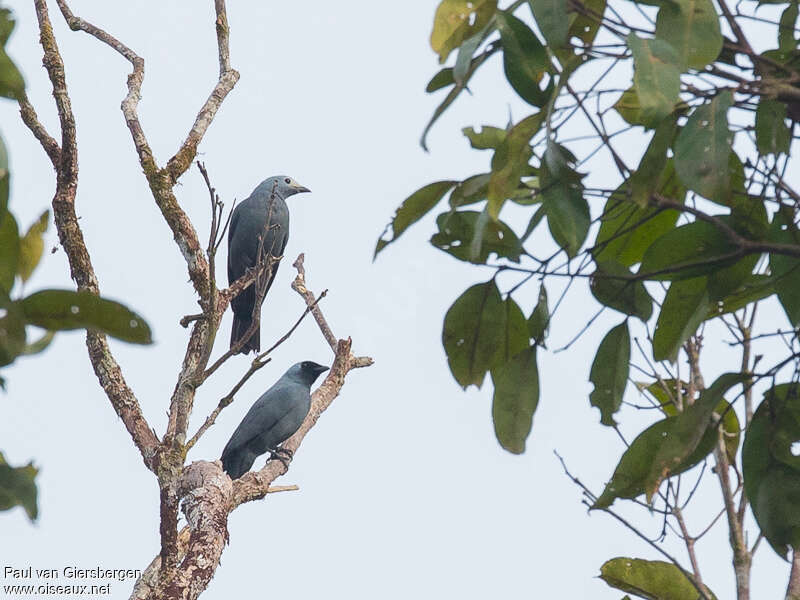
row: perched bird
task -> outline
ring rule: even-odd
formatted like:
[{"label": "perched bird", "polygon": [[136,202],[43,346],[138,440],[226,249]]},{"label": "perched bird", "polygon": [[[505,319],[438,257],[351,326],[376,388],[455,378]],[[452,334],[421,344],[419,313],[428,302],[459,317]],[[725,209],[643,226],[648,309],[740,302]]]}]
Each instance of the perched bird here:
[{"label": "perched bird", "polygon": [[226,445],[221,456],[223,468],[232,479],[239,478],[251,468],[256,458],[268,451],[278,455],[282,449],[277,446],[296,432],[308,414],[311,402],[310,388],[319,375],[329,368],[311,361],[304,361],[294,365],[270,388],[256,401],[244,417]]},{"label": "perched bird", "polygon": [[[228,237],[228,281],[231,285],[257,263],[260,243],[264,256],[281,257],[288,241],[289,227],[289,212],[285,200],[293,194],[311,191],[288,176],[275,176],[265,180],[255,188],[251,195],[234,209],[230,223]],[[241,346],[236,353],[260,352],[260,327],[256,326],[251,335],[245,336],[253,324],[254,309],[259,311],[261,306],[255,307],[257,293],[255,282],[237,295],[231,303],[234,314],[230,345],[232,350],[241,341]],[[269,289],[277,272],[278,265],[275,261],[265,283],[264,297]]]}]

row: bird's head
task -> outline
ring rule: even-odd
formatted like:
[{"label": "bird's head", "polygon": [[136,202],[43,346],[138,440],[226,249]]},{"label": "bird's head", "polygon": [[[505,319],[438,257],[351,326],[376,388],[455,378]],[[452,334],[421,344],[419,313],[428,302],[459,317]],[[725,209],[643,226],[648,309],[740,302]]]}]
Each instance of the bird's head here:
[{"label": "bird's head", "polygon": [[297,182],[291,177],[284,175],[280,175],[271,177],[260,184],[259,188],[269,194],[275,193],[279,197],[284,200],[293,195],[299,193],[310,192],[310,190]]},{"label": "bird's head", "polygon": [[303,361],[292,366],[287,373],[291,377],[308,385],[313,384],[320,375],[330,368],[311,361]]}]

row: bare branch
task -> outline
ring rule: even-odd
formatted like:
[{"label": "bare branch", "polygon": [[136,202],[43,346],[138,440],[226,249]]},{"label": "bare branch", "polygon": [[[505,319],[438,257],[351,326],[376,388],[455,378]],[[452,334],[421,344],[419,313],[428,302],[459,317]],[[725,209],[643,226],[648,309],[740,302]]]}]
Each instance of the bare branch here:
[{"label": "bare branch", "polygon": [[792,559],[792,564],[787,592],[786,596],[786,600],[800,600],[800,552],[793,550]]},{"label": "bare branch", "polygon": [[20,114],[23,121],[40,143],[51,161],[55,169],[59,168],[61,148],[56,140],[50,136],[46,129],[40,121],[33,106],[29,101],[25,94],[19,100]]},{"label": "bare branch", "polygon": [[306,287],[305,280],[304,259],[304,255],[302,252],[293,264],[298,273],[291,286],[298,293],[305,299],[307,305],[310,309],[322,333],[332,350],[337,351],[337,341],[322,313],[316,306],[316,302],[313,294]]},{"label": "bare branch", "polygon": [[[78,177],[78,167],[75,123],[65,79],[63,62],[53,32],[45,0],[35,0],[35,7],[40,30],[40,38],[44,51],[43,61],[52,85],[61,128],[61,149],[40,123],[30,102],[24,96],[20,101],[20,113],[24,122],[40,142],[56,168],[56,190],[53,200],[54,217],[61,244],[68,258],[71,274],[79,289],[99,294],[99,286],[75,211],[75,201]],[[159,440],[146,421],[136,398],[125,380],[118,364],[111,353],[105,335],[88,330],[86,341],[89,357],[100,384],[143,457],[145,464],[152,470],[156,469],[156,456]]]},{"label": "bare branch", "polygon": [[[192,600],[204,589],[216,569],[227,535],[227,515],[241,504],[263,498],[266,494],[286,488],[277,488],[269,485],[288,470],[288,465],[278,460],[269,460],[260,471],[248,473],[232,483],[222,470],[219,460],[213,463],[198,461],[186,469],[176,488],[176,497],[182,496],[189,526],[175,536],[175,550],[172,568],[160,555],[152,561],[135,585],[132,599],[178,598]],[[313,393],[310,411],[302,425],[294,435],[280,446],[292,453],[296,452],[308,432],[341,391],[348,372],[355,368],[371,365],[373,361],[368,357],[354,357],[351,352],[351,339],[337,341],[333,364],[325,380]],[[318,324],[330,331],[315,299],[305,312],[319,313]],[[314,295],[303,286],[303,291],[297,290],[305,299],[307,294]],[[297,262],[302,268],[302,254]]]},{"label": "bare branch", "polygon": [[[311,312],[312,307],[307,307],[289,331],[285,334],[267,350],[259,355],[253,360],[249,369],[233,387],[230,392],[220,400],[217,406],[207,418],[203,424],[189,441],[186,445],[186,451],[192,448],[209,427],[214,424],[216,419],[223,409],[232,403],[235,395],[244,384],[253,374],[272,360],[266,357],[288,339],[297,328],[308,313]],[[314,307],[326,295],[327,291],[325,289],[315,302]]]},{"label": "bare branch", "polygon": [[[292,453],[296,452],[309,430],[314,426],[321,415],[330,405],[338,395],[344,384],[345,376],[351,369],[356,368],[353,357],[350,352],[351,340],[339,340],[333,364],[326,378],[319,388],[312,393],[312,404],[308,415],[298,431],[280,446]],[[269,460],[263,469],[257,472],[248,473],[234,482],[233,501],[234,506],[263,498],[273,481],[289,469],[279,460]]]},{"label": "bare branch", "polygon": [[678,523],[681,531],[681,536],[685,543],[695,579],[699,585],[703,586],[702,577],[694,546],[695,546],[696,538],[690,535],[683,516],[682,512],[679,507],[676,505],[672,507],[672,514]]},{"label": "bare branch", "polygon": [[[705,600],[711,600],[711,596],[703,584],[695,580],[691,573],[684,569],[678,560],[625,519],[610,508],[603,508],[602,511],[610,515],[667,559],[674,565],[684,573],[689,581]],[[576,485],[581,488],[588,498],[592,501],[596,500],[596,495],[592,493],[588,487],[569,471],[563,458],[555,450],[554,453],[559,460],[563,470],[567,477]]]},{"label": "bare branch", "polygon": [[239,80],[239,73],[230,67],[229,48],[229,28],[225,4],[225,0],[215,0],[215,9],[216,17],[215,24],[217,36],[220,73],[218,82],[198,114],[194,123],[186,139],[178,151],[167,163],[166,170],[173,183],[188,169],[196,155],[197,148],[225,98]]}]

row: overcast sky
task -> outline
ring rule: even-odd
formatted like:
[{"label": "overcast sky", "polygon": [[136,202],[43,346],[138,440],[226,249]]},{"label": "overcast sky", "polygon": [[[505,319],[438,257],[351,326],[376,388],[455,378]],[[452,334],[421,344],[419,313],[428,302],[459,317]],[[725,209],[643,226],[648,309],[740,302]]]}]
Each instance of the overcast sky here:
[{"label": "overcast sky", "polygon": [[[237,508],[229,520],[230,544],[204,597],[211,600],[266,591],[275,598],[435,598],[539,597],[617,599],[622,595],[596,577],[603,561],[616,556],[659,558],[655,551],[601,513],[589,515],[552,453],[557,448],[577,475],[599,492],[624,449],[614,431],[598,426],[599,413],[588,405],[588,373],[597,343],[620,315],[605,314],[568,353],[540,352],[541,400],[525,455],[515,457],[498,447],[491,423],[491,385],[463,393],[448,372],[440,340],[443,312],[468,285],[488,278],[492,272],[461,263],[428,245],[436,211],[372,264],[373,244],[398,204],[412,191],[433,180],[463,177],[488,170],[490,154],[471,150],[459,131],[462,126],[517,120],[530,112],[506,85],[497,56],[474,81],[475,96],[461,98],[430,133],[430,155],[418,146],[420,132],[439,100],[424,93],[425,84],[438,67],[428,41],[436,0],[397,3],[308,1],[302,2],[230,2],[231,60],[242,76],[199,149],[222,199],[244,198],[267,176],[287,173],[314,192],[290,198],[291,228],[286,256],[262,311],[262,346],[281,336],[303,310],[303,302],[290,288],[293,258],[305,251],[308,287],[330,292],[321,305],[336,336],[352,336],[354,352],[375,357],[375,366],[350,373],[342,394],[307,437],[281,484],[298,484],[301,489]],[[34,460],[39,468],[40,520],[32,526],[20,509],[2,514],[1,564],[39,568],[144,568],[158,551],[158,488],[93,376],[81,333],[60,334],[45,355],[7,368],[8,394],[1,395],[0,448],[12,465]],[[149,193],[119,108],[129,67],[121,57],[84,34],[69,32],[52,1],[51,14],[64,59],[78,130],[80,175],[76,207],[104,296],[123,300],[147,318],[154,331],[155,345],[139,348],[112,341],[113,349],[151,424],[160,435],[188,335],[177,321],[198,310],[184,262]],[[160,165],[175,152],[216,80],[217,64],[212,1],[70,2],[74,12],[117,36],[147,60],[140,117]],[[0,101],[0,128],[9,150],[12,172],[11,206],[25,229],[51,201],[55,180],[43,150],[20,122],[13,102]],[[306,320],[266,367],[253,377],[191,453],[188,460],[215,459],[250,404],[292,363],[308,359],[329,364],[333,356],[312,320]],[[58,126],[30,2],[11,2],[19,23],[8,48],[26,77],[29,95],[52,134]],[[721,522],[698,546],[706,581],[720,598],[732,597],[734,587],[726,529]],[[198,391],[191,428],[193,432],[250,363],[237,356]],[[753,566],[753,598],[781,598],[789,570],[764,543]],[[551,349],[565,344],[597,306],[583,287],[568,297],[551,335]],[[175,194],[205,240],[209,222],[207,193],[194,167],[181,180]],[[47,254],[25,290],[71,286],[64,251]],[[698,532],[720,507],[719,488],[710,476],[703,495],[687,514]],[[659,534],[662,521],[641,511],[628,511],[652,538]],[[653,416],[628,411],[622,428],[632,436]],[[527,315],[535,302],[537,285],[514,294]],[[231,316],[226,316],[213,355],[226,351]],[[112,582],[112,598],[127,598],[132,585]],[[685,559],[672,533],[664,547]],[[46,248],[58,242],[51,222]]]}]

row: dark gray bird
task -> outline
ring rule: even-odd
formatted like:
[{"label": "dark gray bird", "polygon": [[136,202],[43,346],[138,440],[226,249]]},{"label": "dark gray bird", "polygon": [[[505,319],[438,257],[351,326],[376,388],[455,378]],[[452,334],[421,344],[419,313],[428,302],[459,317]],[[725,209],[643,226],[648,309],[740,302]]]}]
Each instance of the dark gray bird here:
[{"label": "dark gray bird", "polygon": [[311,404],[310,388],[314,381],[329,368],[308,360],[294,365],[270,388],[254,403],[230,438],[224,449],[221,457],[223,468],[232,479],[237,479],[249,470],[257,457],[269,451],[277,455],[282,450],[278,446],[296,432],[307,415]]},{"label": "dark gray bird", "polygon": [[[292,195],[310,190],[289,177],[280,175],[267,179],[257,186],[250,196],[234,209],[230,224],[228,238],[228,283],[232,284],[257,264],[260,239],[263,235],[262,249],[265,256],[281,257],[285,248],[289,232],[289,212],[285,200]],[[241,341],[241,346],[236,353],[260,352],[260,327],[256,327],[252,334],[244,340],[253,323],[254,310],[261,310],[256,306],[256,285],[252,284],[232,300],[231,305],[234,314],[230,345],[232,350]],[[278,266],[277,262],[272,265],[271,273],[265,283],[264,297],[274,280]]]}]

